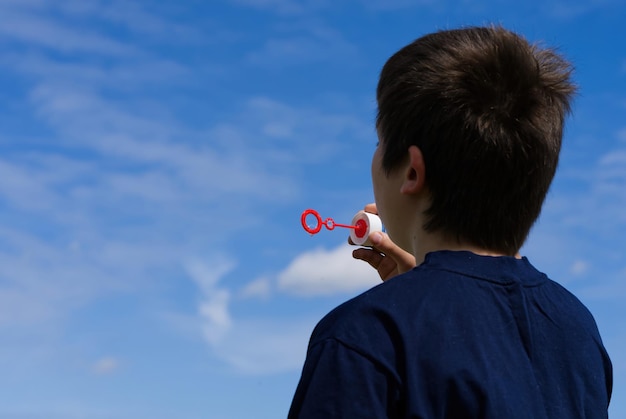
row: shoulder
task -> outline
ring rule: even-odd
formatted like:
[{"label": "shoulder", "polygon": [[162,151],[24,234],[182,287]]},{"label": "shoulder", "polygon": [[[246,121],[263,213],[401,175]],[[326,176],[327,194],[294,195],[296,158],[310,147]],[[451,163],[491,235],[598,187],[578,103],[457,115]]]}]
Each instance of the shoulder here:
[{"label": "shoulder", "polygon": [[331,311],[321,319],[314,329],[311,339],[310,347],[330,339],[334,339],[349,347],[363,346],[366,330],[371,334],[385,332],[385,324],[391,320],[389,313],[384,313],[389,311],[387,305],[390,300],[390,295],[386,290],[388,283],[383,283],[343,303]]},{"label": "shoulder", "polygon": [[342,344],[355,350],[364,352],[374,350],[387,353],[392,352],[401,336],[414,326],[415,313],[420,312],[423,320],[426,311],[439,311],[436,307],[444,305],[450,300],[443,294],[448,294],[455,289],[444,279],[455,274],[431,272],[426,267],[418,267],[410,271],[384,282],[349,300],[329,312],[316,326],[311,337],[310,347],[330,339],[335,339]]},{"label": "shoulder", "polygon": [[593,336],[595,340],[600,340],[599,332],[594,318],[592,314],[583,302],[575,295],[558,282],[549,279],[544,286],[534,290],[535,297],[542,303],[542,307],[546,307],[544,315],[559,323],[563,329],[568,330],[575,335],[587,334]]}]

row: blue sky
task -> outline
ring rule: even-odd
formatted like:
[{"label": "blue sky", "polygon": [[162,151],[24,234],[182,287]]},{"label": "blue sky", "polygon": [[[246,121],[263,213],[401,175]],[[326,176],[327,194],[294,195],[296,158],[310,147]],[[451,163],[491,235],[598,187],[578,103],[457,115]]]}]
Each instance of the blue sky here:
[{"label": "blue sky", "polygon": [[501,23],[533,40],[555,45],[575,64],[580,93],[566,131],[560,167],[542,215],[523,251],[534,264],[575,293],[592,310],[614,363],[615,380],[611,417],[626,418],[626,127],[626,28],[626,6],[619,0],[468,1],[424,0],[136,0],[0,0],[0,372],[0,418],[36,419],[217,418],[284,418],[298,379],[309,334],[318,319],[336,305],[378,282],[374,273],[350,258],[345,232],[337,230],[310,237],[299,226],[300,213],[309,206],[340,222],[349,222],[353,214],[372,199],[368,166],[374,149],[375,87],[379,70],[393,52],[426,32],[463,25]]}]

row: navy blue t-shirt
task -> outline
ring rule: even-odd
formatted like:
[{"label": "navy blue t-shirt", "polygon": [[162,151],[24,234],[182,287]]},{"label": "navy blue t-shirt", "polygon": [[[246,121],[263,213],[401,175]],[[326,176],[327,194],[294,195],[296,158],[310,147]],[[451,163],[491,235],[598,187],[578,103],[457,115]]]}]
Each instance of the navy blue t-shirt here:
[{"label": "navy blue t-shirt", "polygon": [[428,254],[422,265],[379,285],[338,307],[321,320],[312,334],[305,363],[288,418],[449,418],[537,419],[542,418],[606,418],[612,386],[612,367],[592,316],[576,297],[535,269],[526,258],[479,256],[469,252],[442,251]]}]

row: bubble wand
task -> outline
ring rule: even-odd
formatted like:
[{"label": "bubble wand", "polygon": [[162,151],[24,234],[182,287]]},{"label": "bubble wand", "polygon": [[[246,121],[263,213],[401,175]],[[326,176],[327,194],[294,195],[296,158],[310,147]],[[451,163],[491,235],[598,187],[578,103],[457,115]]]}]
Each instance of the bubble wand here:
[{"label": "bubble wand", "polygon": [[[382,222],[377,215],[363,211],[360,211],[354,216],[350,225],[337,223],[330,217],[323,220],[318,211],[311,209],[306,209],[301,216],[301,223],[305,231],[312,235],[319,233],[323,227],[330,231],[334,230],[337,227],[350,229],[350,238],[355,245],[372,246],[368,239],[371,233],[377,231],[383,231]],[[310,226],[307,222],[308,217],[312,215],[315,219],[315,224]]]}]

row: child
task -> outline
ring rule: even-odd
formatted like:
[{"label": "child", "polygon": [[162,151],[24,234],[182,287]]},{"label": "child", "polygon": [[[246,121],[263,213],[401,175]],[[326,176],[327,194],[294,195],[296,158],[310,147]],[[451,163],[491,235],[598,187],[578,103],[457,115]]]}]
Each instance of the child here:
[{"label": "child", "polygon": [[571,66],[553,50],[533,46],[519,36],[501,27],[477,27],[431,33],[413,42],[394,54],[383,67],[377,89],[378,113],[376,123],[379,141],[371,166],[375,203],[365,209],[380,214],[388,234],[376,233],[369,237],[375,247],[357,249],[353,255],[375,267],[385,282],[331,311],[314,329],[300,380],[289,414],[290,418],[579,418],[606,418],[612,385],[612,367],[591,314],[573,295],[538,271],[518,253],[539,213],[557,166],[564,121],[575,89],[570,80]]}]

